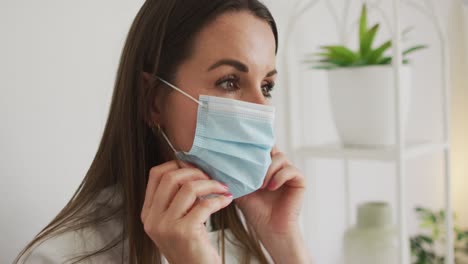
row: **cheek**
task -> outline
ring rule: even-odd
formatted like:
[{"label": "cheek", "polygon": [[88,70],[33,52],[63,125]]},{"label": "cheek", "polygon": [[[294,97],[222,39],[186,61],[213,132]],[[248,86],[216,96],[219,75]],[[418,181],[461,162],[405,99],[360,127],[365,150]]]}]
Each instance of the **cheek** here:
[{"label": "cheek", "polygon": [[189,151],[193,143],[195,133],[197,113],[198,105],[188,99],[181,96],[177,94],[173,93],[174,96],[169,96],[168,101],[167,107],[165,109],[166,113],[165,118],[165,126],[167,130],[168,135],[172,143],[177,150]]}]

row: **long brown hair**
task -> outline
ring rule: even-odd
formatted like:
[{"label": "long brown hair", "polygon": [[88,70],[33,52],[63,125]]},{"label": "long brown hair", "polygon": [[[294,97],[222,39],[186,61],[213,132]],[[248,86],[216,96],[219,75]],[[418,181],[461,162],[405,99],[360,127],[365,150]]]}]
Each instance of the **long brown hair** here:
[{"label": "long brown hair", "polygon": [[[101,141],[94,159],[84,179],[71,199],[55,218],[27,245],[16,259],[15,263],[40,243],[47,239],[69,231],[78,230],[102,223],[115,216],[122,217],[122,230],[117,238],[103,248],[75,259],[77,262],[110,250],[126,239],[128,248],[129,263],[160,263],[161,255],[157,248],[144,231],[140,216],[150,168],[170,160],[173,156],[160,136],[155,136],[150,127],[150,111],[158,89],[165,89],[154,80],[153,85],[145,85],[142,76],[143,72],[153,73],[173,83],[178,66],[191,54],[195,36],[203,27],[225,12],[247,11],[269,23],[274,34],[276,43],[276,51],[278,46],[278,36],[275,21],[266,7],[258,0],[147,0],[138,13],[131,27],[122,53],[118,70],[109,114]],[[229,206],[212,215],[211,220],[214,227],[222,230],[222,242],[224,246],[224,227],[230,229],[245,253],[244,257],[248,262],[248,255],[253,255],[263,263],[267,262],[258,240],[248,224],[244,225],[241,220],[241,216],[233,202]],[[117,209],[98,215],[105,203],[97,206],[93,202],[101,191],[111,185],[122,196],[121,204]]]}]

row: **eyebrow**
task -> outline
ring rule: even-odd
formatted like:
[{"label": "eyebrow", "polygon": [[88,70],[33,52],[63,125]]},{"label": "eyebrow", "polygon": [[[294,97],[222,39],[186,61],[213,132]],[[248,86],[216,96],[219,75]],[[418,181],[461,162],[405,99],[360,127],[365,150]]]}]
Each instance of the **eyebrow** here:
[{"label": "eyebrow", "polygon": [[[247,73],[249,72],[248,66],[243,63],[237,60],[233,59],[221,59],[209,67],[207,71],[210,71],[218,67],[225,65],[230,66],[235,68],[239,71]],[[265,76],[268,77],[272,76],[276,74],[277,74],[277,70],[275,69],[271,71]]]}]

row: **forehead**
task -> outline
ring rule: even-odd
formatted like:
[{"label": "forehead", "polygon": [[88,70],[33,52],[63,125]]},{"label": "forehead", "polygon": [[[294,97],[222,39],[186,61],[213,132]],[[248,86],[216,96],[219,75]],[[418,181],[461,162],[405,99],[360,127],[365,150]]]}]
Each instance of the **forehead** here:
[{"label": "forehead", "polygon": [[246,63],[249,67],[255,67],[260,69],[265,68],[271,69],[275,64],[275,40],[273,32],[268,22],[246,11],[240,11],[223,14],[207,25],[198,33],[195,39],[193,54],[192,59],[209,63],[224,58],[236,59]]}]

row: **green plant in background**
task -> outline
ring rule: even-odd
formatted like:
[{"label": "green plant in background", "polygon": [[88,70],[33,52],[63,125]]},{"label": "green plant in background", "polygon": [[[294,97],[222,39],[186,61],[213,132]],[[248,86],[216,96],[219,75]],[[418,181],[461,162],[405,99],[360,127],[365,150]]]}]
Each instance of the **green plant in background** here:
[{"label": "green plant in background", "polygon": [[[445,241],[445,213],[443,210],[435,212],[425,208],[418,207],[415,210],[420,221],[420,228],[424,230],[424,233],[413,236],[410,240],[412,259],[412,264],[443,264],[445,259],[443,254]],[[455,251],[458,257],[463,256],[468,257],[468,230],[464,231],[457,227],[454,228],[455,235]],[[461,264],[460,259],[456,259],[455,262]]]},{"label": "green plant in background", "polygon": [[[374,41],[379,29],[380,25],[376,24],[370,28],[368,27],[367,18],[367,8],[365,3],[362,8],[359,25],[359,50],[355,52],[350,49],[342,45],[326,46],[321,46],[321,52],[311,55],[314,56],[319,56],[318,60],[313,58],[305,61],[304,62],[313,64],[313,68],[320,69],[331,69],[343,67],[355,67],[373,65],[387,65],[392,63],[392,57],[384,55],[385,53],[392,45],[392,41],[388,40],[376,48],[373,48]],[[407,55],[415,51],[427,48],[425,45],[419,45],[406,49],[403,53],[403,63],[408,63]]]}]

